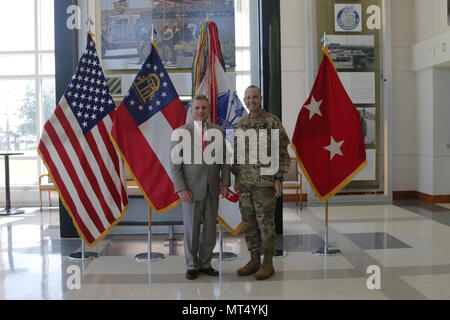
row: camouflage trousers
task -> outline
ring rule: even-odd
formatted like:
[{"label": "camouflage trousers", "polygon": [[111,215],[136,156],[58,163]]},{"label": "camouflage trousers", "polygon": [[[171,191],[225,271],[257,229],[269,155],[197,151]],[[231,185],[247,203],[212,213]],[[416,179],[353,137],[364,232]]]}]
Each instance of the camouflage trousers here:
[{"label": "camouflage trousers", "polygon": [[247,246],[249,251],[257,251],[266,254],[275,254],[275,227],[274,216],[276,203],[274,187],[252,187],[250,188],[241,186],[239,204],[243,222],[243,229]]}]

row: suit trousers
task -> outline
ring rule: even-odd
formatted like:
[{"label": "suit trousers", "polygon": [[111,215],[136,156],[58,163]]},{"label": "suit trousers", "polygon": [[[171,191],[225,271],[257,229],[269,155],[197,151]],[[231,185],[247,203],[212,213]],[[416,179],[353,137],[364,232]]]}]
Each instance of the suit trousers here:
[{"label": "suit trousers", "polygon": [[[187,270],[196,270],[208,268],[210,267],[213,253],[216,243],[216,226],[217,222],[219,197],[212,197],[208,189],[205,198],[200,201],[194,201],[190,203],[182,202],[184,226],[184,243],[185,257],[187,266]],[[200,226],[203,222],[203,231],[200,235]]]}]

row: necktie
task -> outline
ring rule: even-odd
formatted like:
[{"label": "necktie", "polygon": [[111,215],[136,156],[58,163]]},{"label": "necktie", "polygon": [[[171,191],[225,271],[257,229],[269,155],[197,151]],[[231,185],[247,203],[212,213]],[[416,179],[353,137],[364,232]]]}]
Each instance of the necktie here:
[{"label": "necktie", "polygon": [[202,147],[204,151],[207,145],[207,140],[204,134],[204,132],[203,123],[201,128],[202,136]]}]

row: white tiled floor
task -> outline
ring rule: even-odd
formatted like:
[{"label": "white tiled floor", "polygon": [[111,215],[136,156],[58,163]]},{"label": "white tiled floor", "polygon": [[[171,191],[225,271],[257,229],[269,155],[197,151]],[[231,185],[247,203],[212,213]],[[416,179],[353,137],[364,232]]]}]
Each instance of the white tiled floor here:
[{"label": "white tiled floor", "polygon": [[450,274],[445,274],[443,275],[439,274],[436,275],[428,275],[406,276],[402,276],[401,278],[416,289],[421,291],[428,299],[439,300],[450,300]]},{"label": "white tiled floor", "polygon": [[[233,300],[334,299],[450,299],[450,252],[447,245],[450,240],[449,226],[444,222],[438,222],[409,210],[392,205],[329,207],[329,243],[342,250],[342,255],[331,257],[319,257],[312,254],[313,247],[305,249],[310,244],[301,243],[302,249],[293,247],[297,242],[323,235],[324,208],[306,207],[301,213],[298,208],[287,205],[284,209],[284,236],[296,241],[282,241],[287,256],[274,261],[276,274],[267,281],[256,281],[253,276],[237,277],[236,270],[247,262],[249,256],[242,233],[236,237],[224,233],[224,250],[238,254],[234,261],[214,261],[213,266],[220,271],[220,276],[213,278],[201,275],[194,281],[186,281],[182,234],[175,235],[178,239],[170,245],[166,235],[153,236],[152,249],[165,255],[165,259],[153,262],[136,262],[134,256],[147,250],[146,235],[120,235],[108,236],[96,248],[88,250],[97,252],[101,255],[96,259],[82,263],[69,260],[68,255],[75,250],[79,250],[79,239],[61,239],[59,235],[59,213],[57,209],[45,210],[41,214],[37,208],[26,208],[26,213],[19,216],[0,216],[0,299],[115,299],[214,300],[229,299]],[[376,232],[387,233],[410,246],[404,249],[380,248],[365,251],[346,237],[346,233],[365,233],[370,234]],[[368,290],[367,285],[367,268],[372,264],[381,268],[381,290]],[[80,270],[81,289],[71,289],[73,270]],[[438,214],[450,216],[450,211],[441,208]],[[170,255],[169,246],[175,253]]]}]

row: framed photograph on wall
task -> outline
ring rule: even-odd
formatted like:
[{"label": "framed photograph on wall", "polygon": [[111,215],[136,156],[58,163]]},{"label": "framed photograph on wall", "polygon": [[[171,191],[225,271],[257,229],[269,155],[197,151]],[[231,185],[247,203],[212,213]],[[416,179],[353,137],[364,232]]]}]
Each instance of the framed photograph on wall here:
[{"label": "framed photograph on wall", "polygon": [[450,25],[450,0],[447,0],[447,10],[448,22],[449,27]]},{"label": "framed photograph on wall", "polygon": [[160,55],[166,69],[191,69],[195,52],[197,48],[201,24],[209,19],[217,24],[221,41],[222,50],[227,68],[235,68],[235,19],[234,0],[189,0],[167,1],[131,0],[101,0],[101,56],[104,67],[108,70],[118,70],[139,69],[150,52],[152,35],[157,44]]},{"label": "framed photograph on wall", "polygon": [[375,71],[375,60],[374,35],[328,35],[327,37],[329,42],[328,46],[330,55],[335,65],[338,70],[356,70]]},{"label": "framed photograph on wall", "polygon": [[376,131],[376,119],[377,121],[376,108],[374,107],[366,107],[359,105],[357,109],[360,115],[361,121],[365,142],[366,149],[372,149],[376,148],[377,143],[376,142],[377,138]]},{"label": "framed photograph on wall", "polygon": [[354,104],[376,104],[376,93],[375,72],[339,72],[338,75],[341,81],[349,96]]},{"label": "framed photograph on wall", "polygon": [[366,151],[366,155],[367,165],[354,179],[354,181],[358,182],[363,181],[376,181],[377,179],[376,149],[367,149]]}]

